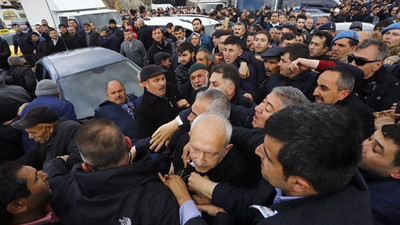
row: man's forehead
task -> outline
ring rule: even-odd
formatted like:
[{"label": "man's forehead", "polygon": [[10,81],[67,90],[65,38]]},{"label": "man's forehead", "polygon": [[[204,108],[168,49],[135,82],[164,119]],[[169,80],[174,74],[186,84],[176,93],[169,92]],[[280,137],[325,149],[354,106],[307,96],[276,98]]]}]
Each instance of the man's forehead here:
[{"label": "man's forehead", "polygon": [[222,77],[222,73],[214,72],[213,72],[210,78],[210,79],[215,80],[223,80]]},{"label": "man's forehead", "polygon": [[28,180],[30,178],[34,178],[34,177],[36,173],[36,169],[30,166],[25,165],[21,167],[16,174],[16,175],[18,178],[22,178]]},{"label": "man's forehead", "polygon": [[193,77],[191,76],[196,76],[200,74],[203,75],[207,73],[207,71],[203,69],[200,69],[195,71],[189,76]]},{"label": "man's forehead", "polygon": [[319,85],[323,84],[324,85],[331,86],[336,85],[336,83],[339,78],[339,72],[333,71],[326,71],[322,73],[321,73],[317,80],[317,81]]}]

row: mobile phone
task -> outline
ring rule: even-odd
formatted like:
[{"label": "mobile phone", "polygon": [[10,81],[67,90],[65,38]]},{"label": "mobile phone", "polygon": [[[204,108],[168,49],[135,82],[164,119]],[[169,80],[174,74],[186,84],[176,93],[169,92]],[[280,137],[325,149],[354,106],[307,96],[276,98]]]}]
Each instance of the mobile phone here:
[{"label": "mobile phone", "polygon": [[398,102],[396,107],[395,114],[400,114],[400,102]]}]

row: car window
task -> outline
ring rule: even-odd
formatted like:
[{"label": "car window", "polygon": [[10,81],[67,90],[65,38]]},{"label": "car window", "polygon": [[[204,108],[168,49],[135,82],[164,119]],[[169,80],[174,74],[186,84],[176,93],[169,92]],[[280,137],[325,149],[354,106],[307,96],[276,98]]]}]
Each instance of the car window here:
[{"label": "car window", "polygon": [[73,103],[78,120],[79,119],[91,118],[94,113],[94,109],[102,102],[107,99],[105,95],[105,86],[108,81],[117,79],[124,84],[127,94],[134,93],[139,97],[143,92],[140,88],[137,81],[137,75],[138,69],[131,63],[127,61],[123,61],[117,63],[106,65],[87,71],[74,74],[60,78],[59,83],[62,95],[63,98]]}]

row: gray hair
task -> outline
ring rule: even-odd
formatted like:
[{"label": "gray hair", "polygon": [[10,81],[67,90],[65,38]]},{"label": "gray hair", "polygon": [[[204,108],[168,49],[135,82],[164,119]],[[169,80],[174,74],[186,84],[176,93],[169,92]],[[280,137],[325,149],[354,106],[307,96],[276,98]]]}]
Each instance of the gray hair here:
[{"label": "gray hair", "polygon": [[246,28],[244,23],[240,22],[238,22],[234,25],[236,26],[237,25],[242,26],[242,29],[245,30],[245,28]]},{"label": "gray hair", "polygon": [[202,51],[206,53],[206,59],[209,60],[213,60],[213,56],[209,50],[205,48],[201,48],[196,52],[198,52]]},{"label": "gray hair", "polygon": [[380,40],[374,39],[366,39],[356,47],[355,51],[356,51],[367,48],[368,47],[372,45],[376,46],[378,49],[378,53],[376,59],[377,60],[383,60],[386,58],[388,51],[388,47],[385,43]]},{"label": "gray hair", "polygon": [[7,61],[10,66],[21,65],[25,64],[24,63],[22,59],[18,56],[15,55],[13,56],[8,57]]},{"label": "gray hair", "polygon": [[227,119],[229,118],[230,114],[230,102],[227,96],[221,91],[218,89],[213,88],[203,91],[199,92],[196,96],[196,100],[209,100],[210,104],[207,106],[206,113],[209,113],[218,114],[222,116]]},{"label": "gray hair", "polygon": [[209,122],[215,125],[224,129],[226,135],[226,139],[224,144],[224,148],[225,147],[229,145],[232,134],[232,126],[229,121],[229,120],[219,114],[209,113],[211,112],[207,112],[205,113],[200,114],[202,115],[197,116],[191,125],[191,132],[195,127],[196,125],[200,123]]},{"label": "gray hair", "polygon": [[145,24],[143,19],[142,18],[138,18],[137,21],[138,25],[144,26],[143,25]]},{"label": "gray hair", "polygon": [[353,76],[349,70],[340,66],[333,66],[335,67],[330,67],[325,71],[331,71],[338,72],[340,76],[339,77],[336,83],[339,91],[345,90],[349,90],[351,92],[354,90],[355,80],[354,76]]},{"label": "gray hair", "polygon": [[278,95],[282,104],[282,109],[288,106],[296,104],[303,104],[310,103],[310,102],[306,97],[299,89],[289,86],[278,86],[280,87],[276,87],[270,92],[277,95]]}]

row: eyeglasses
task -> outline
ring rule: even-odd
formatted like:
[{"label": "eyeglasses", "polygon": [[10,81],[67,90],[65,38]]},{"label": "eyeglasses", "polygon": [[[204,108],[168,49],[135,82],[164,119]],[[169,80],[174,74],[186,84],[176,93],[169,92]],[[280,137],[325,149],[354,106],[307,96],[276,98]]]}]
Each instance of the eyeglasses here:
[{"label": "eyeglasses", "polygon": [[363,66],[368,63],[372,63],[377,62],[382,60],[375,60],[369,61],[362,58],[355,57],[354,55],[348,55],[348,62],[351,63],[354,61],[355,61],[355,64],[359,66]]}]

